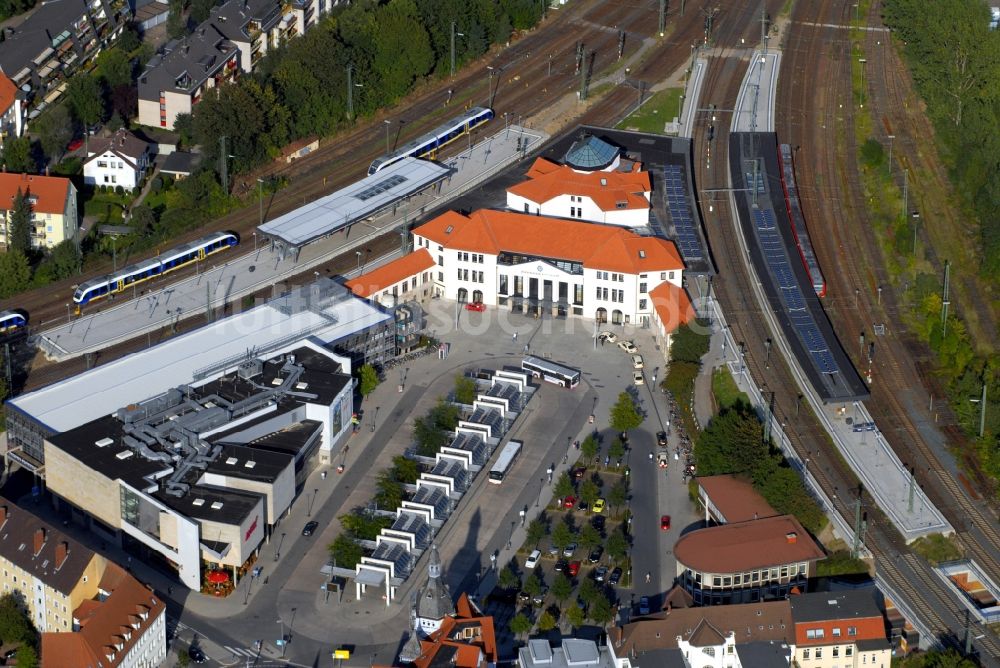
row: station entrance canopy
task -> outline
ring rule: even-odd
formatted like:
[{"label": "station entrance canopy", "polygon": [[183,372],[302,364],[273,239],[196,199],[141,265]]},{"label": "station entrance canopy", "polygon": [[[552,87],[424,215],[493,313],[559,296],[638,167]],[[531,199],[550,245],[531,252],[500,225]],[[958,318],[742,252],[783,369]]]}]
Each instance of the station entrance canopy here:
[{"label": "station entrance canopy", "polygon": [[258,233],[268,240],[283,258],[287,252],[296,257],[302,246],[374,217],[400,202],[444,180],[453,170],[432,162],[415,158],[405,158],[372,175],[259,226]]}]

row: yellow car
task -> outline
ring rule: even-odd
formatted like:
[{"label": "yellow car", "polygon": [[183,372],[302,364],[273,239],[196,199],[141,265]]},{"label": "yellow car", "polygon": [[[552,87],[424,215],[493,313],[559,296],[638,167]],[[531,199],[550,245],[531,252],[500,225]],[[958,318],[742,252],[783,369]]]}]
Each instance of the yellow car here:
[{"label": "yellow car", "polygon": [[600,499],[595,500],[590,510],[594,513],[602,513],[605,507],[605,500],[602,498],[598,498]]}]

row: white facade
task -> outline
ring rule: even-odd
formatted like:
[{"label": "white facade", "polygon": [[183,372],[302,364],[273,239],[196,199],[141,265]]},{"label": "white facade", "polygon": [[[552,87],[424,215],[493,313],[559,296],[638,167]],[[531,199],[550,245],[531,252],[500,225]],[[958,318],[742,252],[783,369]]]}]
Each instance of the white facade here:
[{"label": "white facade", "polygon": [[[602,209],[590,196],[563,194],[543,202],[533,201],[527,197],[507,191],[507,205],[511,210],[545,216],[569,218],[597,223],[609,224],[632,228],[648,225],[649,215],[649,208],[626,208]],[[647,200],[650,195],[646,193]]]},{"label": "white facade", "polygon": [[619,324],[647,324],[651,317],[654,304],[648,293],[661,283],[668,282],[680,288],[683,278],[683,269],[677,268],[635,274],[587,268],[580,263],[531,259],[513,264],[500,263],[496,254],[474,253],[449,249],[415,234],[415,248],[426,247],[435,261],[433,272],[435,292],[443,298],[465,302],[480,301],[489,306],[510,306],[516,308],[517,297],[547,299],[556,305],[565,304],[566,314]]},{"label": "white facade", "polygon": [[141,636],[117,665],[120,668],[147,668],[160,665],[166,660],[167,649],[166,630],[166,619],[165,608],[161,610],[156,619]]},{"label": "white facade", "polygon": [[141,182],[149,163],[148,151],[143,153],[137,158],[126,156],[110,149],[98,154],[93,154],[87,158],[83,168],[85,184],[99,186],[105,186],[113,188],[120,186],[129,191],[137,187]]},{"label": "white facade", "polygon": [[9,106],[0,115],[0,147],[7,138],[15,138],[23,135],[25,123],[23,102],[19,97],[15,96]]}]

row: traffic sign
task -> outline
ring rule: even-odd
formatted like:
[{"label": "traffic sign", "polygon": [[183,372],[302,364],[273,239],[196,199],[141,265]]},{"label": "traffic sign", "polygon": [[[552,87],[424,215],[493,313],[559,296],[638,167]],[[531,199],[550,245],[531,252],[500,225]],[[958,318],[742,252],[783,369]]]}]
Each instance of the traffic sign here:
[{"label": "traffic sign", "polygon": [[333,659],[350,659],[350,650],[344,649],[338,649],[333,652]]}]

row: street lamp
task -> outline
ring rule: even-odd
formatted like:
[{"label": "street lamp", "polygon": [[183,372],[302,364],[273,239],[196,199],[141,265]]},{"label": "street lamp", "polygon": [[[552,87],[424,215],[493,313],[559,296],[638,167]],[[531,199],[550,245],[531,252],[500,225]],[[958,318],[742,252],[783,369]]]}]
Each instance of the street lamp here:
[{"label": "street lamp", "polygon": [[861,84],[860,103],[860,107],[863,108],[864,106],[865,84],[864,86],[865,68],[867,60],[864,58],[859,58],[858,61],[862,66],[861,75]]},{"label": "street lamp", "polygon": [[281,658],[284,658],[285,652],[285,636],[283,620],[279,618],[276,622],[280,624],[281,630],[280,644],[281,648]]},{"label": "street lamp", "polygon": [[891,175],[892,167],[892,163],[893,143],[896,135],[888,134],[889,144],[888,168],[887,172]]},{"label": "street lamp", "polygon": [[386,133],[386,154],[390,153],[390,132],[391,120],[385,119],[384,121]]},{"label": "street lamp", "polygon": [[[258,184],[259,196],[259,225],[263,225],[263,209],[262,205],[263,183],[264,183],[263,179],[258,177],[257,180]],[[255,251],[256,249],[256,236],[254,233],[255,243]]]},{"label": "street lamp", "polygon": [[65,304],[67,311],[67,324],[69,323],[71,319],[71,314],[70,305],[71,304],[67,303]]},{"label": "street lamp", "polygon": [[356,251],[357,263],[357,269],[360,273],[362,252],[360,250]]},{"label": "street lamp", "polygon": [[987,390],[985,382],[984,381],[981,398],[975,399],[969,399],[970,403],[976,403],[980,404],[980,414],[979,433],[979,437],[982,438],[984,434],[985,428],[986,400],[986,396]]},{"label": "street lamp", "polygon": [[456,67],[455,42],[456,36],[464,37],[464,34],[455,30],[456,26],[456,21],[452,20],[450,26],[451,31],[450,34],[450,71],[451,77],[455,77]]}]

